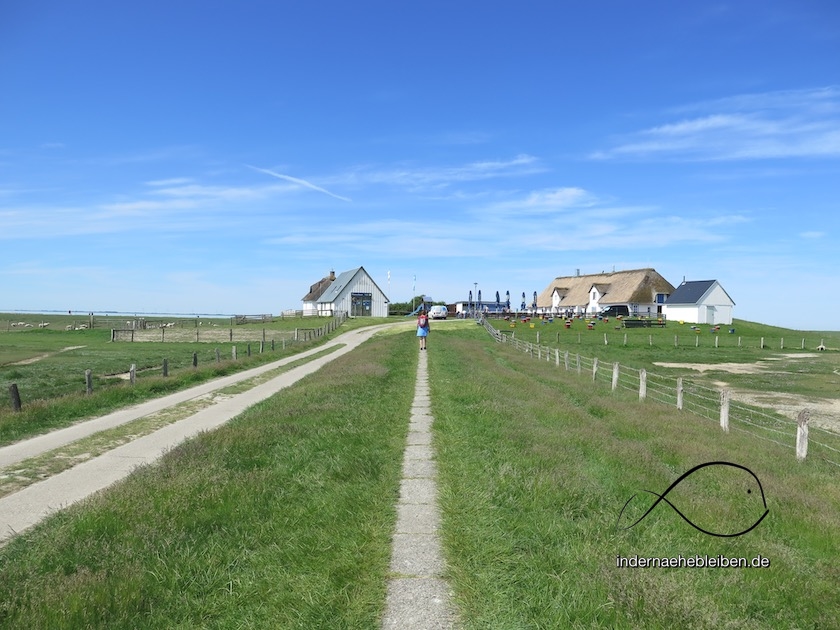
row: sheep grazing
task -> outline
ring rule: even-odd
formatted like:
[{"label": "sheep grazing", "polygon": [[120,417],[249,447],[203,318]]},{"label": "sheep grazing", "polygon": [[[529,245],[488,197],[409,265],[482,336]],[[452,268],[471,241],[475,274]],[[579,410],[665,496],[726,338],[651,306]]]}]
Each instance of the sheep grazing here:
[{"label": "sheep grazing", "polygon": [[48,322],[43,322],[39,324],[39,328],[45,328],[49,326],[51,324]]}]

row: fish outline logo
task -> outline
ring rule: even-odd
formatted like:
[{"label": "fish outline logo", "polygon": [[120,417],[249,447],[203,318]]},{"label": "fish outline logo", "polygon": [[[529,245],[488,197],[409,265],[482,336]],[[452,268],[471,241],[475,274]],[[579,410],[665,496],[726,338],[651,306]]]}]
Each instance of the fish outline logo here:
[{"label": "fish outline logo", "polygon": [[[695,466],[680,476],[661,494],[648,490],[643,491],[657,497],[656,501],[633,523],[627,527],[619,528],[619,524],[628,505],[639,493],[632,495],[624,505],[619,515],[616,528],[626,531],[637,525],[654,510],[659,503],[664,501],[684,520],[690,525],[704,534],[717,537],[736,537],[750,532],[762,522],[769,512],[762,484],[754,472],[742,465],[724,461],[712,461]],[[710,466],[730,466],[747,472],[757,483],[761,496],[764,512],[750,527],[735,533],[719,533],[710,531],[699,526],[686,517],[673,503],[666,498],[669,492],[675,488],[678,484],[692,474],[701,469]],[[746,492],[751,495],[751,488]]]}]

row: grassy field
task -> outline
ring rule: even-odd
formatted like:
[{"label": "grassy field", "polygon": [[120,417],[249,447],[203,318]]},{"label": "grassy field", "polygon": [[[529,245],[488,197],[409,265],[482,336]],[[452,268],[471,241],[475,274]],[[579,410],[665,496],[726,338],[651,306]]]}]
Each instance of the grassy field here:
[{"label": "grassy field", "polygon": [[379,337],[212,433],[203,435],[170,452],[159,465],[145,468],[114,488],[60,514],[14,540],[0,552],[0,628],[375,628],[382,612],[400,470],[416,371],[415,347],[402,334]]},{"label": "grassy field", "polygon": [[[798,464],[789,451],[740,433],[722,434],[717,424],[620,390],[612,393],[586,379],[495,342],[481,326],[466,322],[436,325],[429,343],[429,373],[448,573],[465,628],[837,628],[840,605],[840,491],[837,468],[814,458]],[[417,345],[412,333],[389,331],[213,432],[194,439],[110,490],[53,517],[0,549],[0,627],[17,628],[197,628],[377,628],[383,605],[400,465],[414,388]],[[730,461],[749,468],[760,480],[769,513],[754,530],[725,539],[700,533],[664,502],[630,530],[621,527],[643,514],[651,499],[692,467],[708,461]],[[757,493],[746,495],[743,477],[715,472],[692,475],[667,496],[695,524],[717,532],[742,531],[762,514]],[[769,559],[766,568],[633,568],[617,566],[619,558],[720,556]]]},{"label": "grassy field", "polygon": [[[429,352],[430,380],[438,452],[445,543],[451,566],[451,577],[467,628],[837,628],[840,605],[840,535],[840,493],[837,468],[817,461],[799,464],[782,449],[741,434],[723,435],[715,424],[655,403],[641,403],[631,394],[606,394],[581,378],[486,340],[484,329],[477,327],[437,341]],[[764,487],[769,514],[757,528],[741,537],[721,538],[699,533],[663,503],[635,528],[623,532],[616,527],[625,501],[646,490],[661,493],[680,475],[700,463],[720,460],[738,463],[754,471]],[[747,501],[741,477],[724,474],[710,479],[686,480],[667,497],[688,516],[709,530],[741,531],[761,514],[760,507]],[[681,556],[768,557],[770,568],[618,568],[616,557],[676,557]]]},{"label": "grassy field", "polygon": [[[268,344],[260,355],[258,343],[251,343],[251,356],[247,352],[247,343],[151,343],[110,342],[110,328],[66,331],[60,328],[66,316],[54,316],[55,328],[9,328],[0,330],[0,445],[132,404],[282,358],[323,343],[335,334],[388,320],[348,319],[334,334],[289,345],[276,344],[273,352]],[[265,325],[271,330],[284,332],[324,325],[329,320],[317,318],[289,318]],[[14,413],[8,390],[13,383],[18,386],[23,405],[22,412]],[[93,395],[85,395],[85,372],[88,368],[92,371]],[[125,378],[132,363],[136,366],[136,384],[132,387]],[[246,324],[239,328],[261,330],[264,324]],[[168,360],[169,377],[162,377],[162,362]],[[193,353],[197,354],[198,368],[192,368]],[[237,346],[237,360],[232,360],[232,346]],[[222,361],[217,363],[215,354],[218,347]]]}]

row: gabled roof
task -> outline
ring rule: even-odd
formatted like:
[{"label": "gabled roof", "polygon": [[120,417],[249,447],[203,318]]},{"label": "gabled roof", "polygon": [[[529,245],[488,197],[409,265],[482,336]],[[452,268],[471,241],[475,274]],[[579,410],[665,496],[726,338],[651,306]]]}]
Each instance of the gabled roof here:
[{"label": "gabled roof", "polygon": [[[336,301],[344,288],[351,284],[359,273],[363,273],[367,275],[373,285],[381,292],[382,291],[362,266],[354,269],[340,273],[331,281],[329,276],[322,279],[310,287],[310,291],[303,299],[304,302],[315,302],[321,304],[330,304]],[[389,298],[383,294],[386,304]]]},{"label": "gabled roof", "polygon": [[305,302],[315,302],[329,287],[333,281],[327,276],[310,286],[309,292],[301,299]]},{"label": "gabled roof", "polygon": [[702,281],[685,281],[676,288],[666,301],[667,305],[686,304],[692,305],[700,303],[703,299],[716,285],[720,287],[723,292],[734,306],[734,302],[717,280],[704,280]]},{"label": "gabled roof", "polygon": [[353,279],[359,271],[364,269],[360,267],[340,273],[326,290],[321,295],[317,300],[318,303],[324,303],[328,304],[333,302],[337,299],[341,292]]},{"label": "gabled roof", "polygon": [[608,304],[639,304],[652,303],[657,293],[670,295],[674,291],[674,287],[668,281],[652,268],[639,269],[607,273],[560,277],[555,278],[539,296],[537,301],[538,307],[547,308],[552,307],[551,296],[556,289],[563,298],[559,304],[562,308],[588,305],[590,300],[590,290],[595,285],[603,297],[602,302]]}]

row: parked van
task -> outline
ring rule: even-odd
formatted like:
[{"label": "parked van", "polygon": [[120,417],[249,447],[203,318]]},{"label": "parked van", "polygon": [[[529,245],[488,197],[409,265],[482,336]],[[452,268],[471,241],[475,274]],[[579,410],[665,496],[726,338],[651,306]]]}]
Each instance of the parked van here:
[{"label": "parked van", "polygon": [[429,311],[429,315],[430,319],[446,319],[448,314],[447,307],[442,305],[433,305]]},{"label": "parked van", "polygon": [[625,305],[612,305],[604,310],[598,315],[601,317],[619,317],[617,316],[625,317],[629,317],[629,308]]}]

